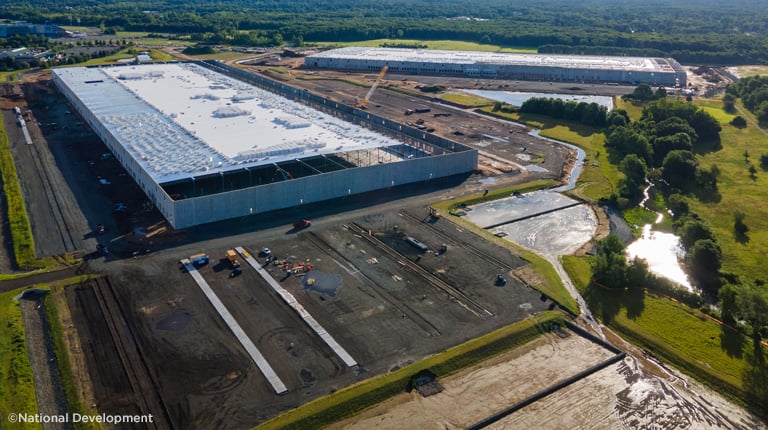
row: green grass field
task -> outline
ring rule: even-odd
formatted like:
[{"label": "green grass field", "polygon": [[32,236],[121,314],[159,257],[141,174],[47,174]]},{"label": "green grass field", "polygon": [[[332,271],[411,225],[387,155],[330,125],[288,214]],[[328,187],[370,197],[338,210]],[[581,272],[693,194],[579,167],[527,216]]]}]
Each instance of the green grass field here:
[{"label": "green grass field", "polygon": [[495,103],[491,100],[480,97],[467,94],[451,93],[446,93],[439,95],[440,99],[450,102],[455,103],[469,107],[476,107],[489,106]]},{"label": "green grass field", "polygon": [[[698,310],[690,308],[675,301],[652,294],[626,296],[591,285],[591,270],[588,257],[562,257],[563,264],[578,290],[584,295],[593,311],[599,313],[608,309],[612,316],[607,325],[628,339],[690,375],[696,377],[741,404],[753,394],[765,393],[758,388],[768,384],[768,367],[754,366],[755,349],[752,341],[733,329],[721,325]],[[762,353],[768,363],[768,352],[763,348]],[[627,308],[633,309],[633,316],[629,315]],[[759,404],[750,405],[759,409]],[[768,398],[763,398],[762,402],[768,402]]]},{"label": "green grass field", "polygon": [[498,354],[531,341],[546,331],[551,324],[556,322],[562,324],[563,315],[558,312],[543,312],[533,317],[502,328],[387,374],[374,377],[303,405],[260,425],[255,428],[260,430],[275,429],[314,429],[321,428],[356,414],[389,398],[406,391],[411,378],[423,370],[429,370],[439,378],[447,376],[480,363]]},{"label": "green grass field", "polygon": [[623,177],[616,166],[608,162],[607,155],[604,146],[605,136],[601,131],[591,127],[555,119],[542,115],[535,115],[515,113],[492,112],[493,107],[484,107],[482,111],[507,120],[523,123],[531,127],[540,129],[541,136],[573,144],[583,149],[587,155],[575,189],[570,192],[579,197],[592,201],[596,201],[603,197],[609,197],[616,188],[619,180]]},{"label": "green grass field", "polygon": [[313,45],[330,48],[335,47],[357,46],[372,47],[378,47],[384,44],[388,44],[392,45],[397,44],[413,45],[418,44],[427,46],[427,49],[440,50],[480,51],[489,52],[508,52],[531,53],[536,53],[536,49],[524,48],[509,48],[496,45],[489,45],[470,42],[447,40],[427,41],[408,39],[375,39],[371,40],[352,42],[314,42]]},{"label": "green grass field", "polygon": [[[722,272],[735,273],[747,281],[761,279],[768,282],[768,266],[766,262],[765,245],[768,241],[768,199],[766,199],[766,187],[768,187],[768,171],[761,170],[759,159],[762,154],[768,154],[768,135],[751,124],[741,130],[728,124],[732,116],[723,112],[717,103],[708,101],[701,104],[707,111],[714,114],[721,124],[722,149],[714,152],[699,155],[699,161],[702,166],[709,168],[714,163],[722,171],[718,181],[719,195],[708,201],[691,200],[691,209],[710,223],[723,251]],[[745,238],[737,237],[733,228],[734,222],[733,213],[738,210],[745,214],[745,222],[749,229]],[[758,170],[754,179],[749,176],[749,165],[754,165]],[[745,160],[745,151],[750,155]]]},{"label": "green grass field", "polygon": [[14,426],[5,419],[9,413],[25,413],[34,414],[38,413],[34,389],[33,376],[27,353],[24,327],[19,302],[12,299],[24,289],[12,291],[0,294],[0,419],[2,423],[1,428],[18,429],[41,428],[41,425],[19,424]]},{"label": "green grass field", "polygon": [[622,109],[626,111],[632,121],[639,120],[642,115],[643,105],[624,100],[620,97],[616,96],[618,97],[614,97],[614,105],[616,109]]},{"label": "green grass field", "polygon": [[[625,312],[619,312],[609,325],[625,337],[692,376],[707,383],[721,393],[741,403],[754,396],[750,408],[764,414],[768,399],[763,388],[768,384],[768,369],[765,364],[768,360],[765,348],[756,352],[752,341],[736,331],[723,326],[708,318],[700,311],[689,308],[667,299],[645,294],[642,313],[634,319],[629,318]],[[763,354],[762,365],[755,365],[754,354]]]}]

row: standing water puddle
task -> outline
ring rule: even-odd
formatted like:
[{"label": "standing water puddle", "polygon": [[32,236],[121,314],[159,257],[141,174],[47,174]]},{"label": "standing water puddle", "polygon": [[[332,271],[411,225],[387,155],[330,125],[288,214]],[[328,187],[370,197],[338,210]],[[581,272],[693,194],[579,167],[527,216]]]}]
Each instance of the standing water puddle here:
[{"label": "standing water puddle", "polygon": [[669,233],[653,231],[651,224],[644,225],[642,236],[637,240],[627,246],[626,251],[629,258],[633,258],[638,257],[646,260],[650,271],[655,274],[671,280],[679,284],[688,290],[693,291],[692,285],[690,283],[686,274],[682,269],[679,263],[679,259],[683,258],[685,253],[677,236]]},{"label": "standing water puddle", "polygon": [[[680,243],[679,237],[670,233],[655,231],[650,223],[643,226],[643,232],[641,237],[627,246],[626,251],[628,258],[638,257],[646,260],[650,271],[655,274],[677,283],[693,293],[694,290],[680,264],[680,260],[685,257],[685,252]],[[639,205],[645,209],[651,211],[646,206],[649,196],[649,192],[653,184],[644,189],[644,198]],[[656,225],[663,220],[663,214],[657,212]]]},{"label": "standing water puddle", "polygon": [[[602,331],[594,319],[584,300],[576,289],[559,261],[558,256],[571,253],[591,240],[596,230],[597,220],[591,209],[559,193],[574,187],[580,171],[585,155],[584,151],[575,146],[550,139],[546,139],[568,147],[577,151],[577,158],[567,184],[551,190],[533,192],[475,206],[468,213],[467,217],[471,222],[486,227],[493,226],[492,231],[498,235],[535,251],[546,258],[553,266],[562,280],[565,287],[578,303],[582,317],[596,332],[603,336]],[[538,136],[536,131],[532,135]]]}]

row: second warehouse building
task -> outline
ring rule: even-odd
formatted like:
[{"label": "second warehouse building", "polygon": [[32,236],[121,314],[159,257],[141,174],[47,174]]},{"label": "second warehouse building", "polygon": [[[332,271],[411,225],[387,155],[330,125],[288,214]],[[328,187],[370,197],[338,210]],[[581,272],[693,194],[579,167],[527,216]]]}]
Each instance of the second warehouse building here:
[{"label": "second warehouse building", "polygon": [[411,74],[464,76],[476,78],[587,82],[603,82],[627,84],[647,83],[653,85],[685,87],[686,83],[686,72],[676,60],[668,58],[592,56],[455,51],[389,48],[347,47],[326,51],[305,58],[305,66],[311,68],[326,68],[346,70],[377,71],[387,65],[390,72]]}]

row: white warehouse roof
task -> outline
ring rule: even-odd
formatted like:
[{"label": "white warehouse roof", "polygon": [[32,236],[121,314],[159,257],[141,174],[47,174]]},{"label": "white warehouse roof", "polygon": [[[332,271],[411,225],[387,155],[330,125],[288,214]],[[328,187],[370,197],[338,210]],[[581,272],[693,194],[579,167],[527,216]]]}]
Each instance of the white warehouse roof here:
[{"label": "white warehouse roof", "polygon": [[402,144],[395,140],[194,64],[186,63],[172,63],[98,68],[81,67],[54,69],[53,73],[87,108],[158,184],[205,173],[222,172],[316,155]]},{"label": "white warehouse roof", "polygon": [[510,53],[470,51],[458,51],[394,48],[354,47],[344,47],[312,55],[311,58],[329,58],[349,60],[366,60],[445,64],[488,64],[504,66],[538,66],[603,70],[617,70],[655,72],[671,72],[675,69],[668,59],[660,58],[605,56],[594,56]]}]

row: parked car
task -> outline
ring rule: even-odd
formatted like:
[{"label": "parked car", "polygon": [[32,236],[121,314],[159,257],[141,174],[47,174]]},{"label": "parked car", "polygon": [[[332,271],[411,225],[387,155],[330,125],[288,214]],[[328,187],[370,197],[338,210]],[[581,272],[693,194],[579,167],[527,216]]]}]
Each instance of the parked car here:
[{"label": "parked car", "polygon": [[306,219],[303,220],[297,221],[296,222],[292,224],[294,228],[299,229],[305,228],[311,226],[311,221]]}]

